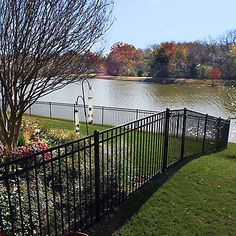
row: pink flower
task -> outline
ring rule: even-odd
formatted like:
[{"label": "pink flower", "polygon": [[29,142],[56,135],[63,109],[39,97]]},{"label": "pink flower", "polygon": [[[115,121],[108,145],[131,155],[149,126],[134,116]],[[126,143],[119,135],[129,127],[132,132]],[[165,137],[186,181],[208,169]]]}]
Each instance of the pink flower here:
[{"label": "pink flower", "polygon": [[42,149],[44,150],[48,148],[49,147],[45,144],[42,144]]},{"label": "pink flower", "polygon": [[41,140],[37,137],[33,137],[35,138],[33,139],[36,143],[37,142]]},{"label": "pink flower", "polygon": [[44,154],[44,159],[50,159],[51,158],[51,154],[52,153],[48,152]]}]

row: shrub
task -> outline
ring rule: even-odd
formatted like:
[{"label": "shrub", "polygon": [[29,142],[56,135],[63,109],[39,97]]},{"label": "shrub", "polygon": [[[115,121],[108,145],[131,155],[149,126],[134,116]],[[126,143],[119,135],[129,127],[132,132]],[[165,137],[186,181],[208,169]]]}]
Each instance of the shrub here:
[{"label": "shrub", "polygon": [[222,75],[221,71],[217,68],[214,68],[208,72],[208,78],[211,79],[220,79]]},{"label": "shrub", "polygon": [[144,75],[144,71],[142,70],[138,70],[137,75],[139,77],[143,77]]},{"label": "shrub", "polygon": [[54,146],[60,144],[68,142],[72,140],[78,139],[78,135],[73,131],[70,131],[62,129],[48,129],[44,134],[44,138],[47,139],[50,146]]}]

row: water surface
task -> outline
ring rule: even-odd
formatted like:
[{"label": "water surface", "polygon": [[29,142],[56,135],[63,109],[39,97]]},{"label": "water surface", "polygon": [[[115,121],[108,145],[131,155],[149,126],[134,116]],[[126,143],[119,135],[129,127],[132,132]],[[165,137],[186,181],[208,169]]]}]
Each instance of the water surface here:
[{"label": "water surface", "polygon": [[[91,79],[90,82],[92,86],[92,94],[94,98],[94,105],[98,105],[133,108],[162,111],[167,108],[174,109],[180,109],[185,107],[194,110],[211,115],[224,118],[232,117],[236,115],[235,108],[233,104],[236,99],[236,89],[229,87],[210,87],[203,85],[178,85],[174,84],[166,85],[143,82],[121,81],[111,80]],[[81,85],[77,84],[74,84],[41,98],[41,100],[46,101],[63,102],[74,103],[77,96],[82,94]],[[231,120],[231,140],[236,140],[236,129],[235,120]],[[84,83],[87,97],[88,85]]]}]

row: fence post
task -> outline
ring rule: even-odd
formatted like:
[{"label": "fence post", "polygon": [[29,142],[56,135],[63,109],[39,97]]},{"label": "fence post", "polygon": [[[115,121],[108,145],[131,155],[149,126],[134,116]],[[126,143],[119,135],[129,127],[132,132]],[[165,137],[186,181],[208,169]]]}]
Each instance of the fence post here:
[{"label": "fence post", "polygon": [[52,104],[53,103],[49,102],[49,106],[50,110],[49,112],[50,116],[50,120],[52,117]]},{"label": "fence post", "polygon": [[100,173],[99,156],[99,131],[95,130],[94,133],[94,149],[95,167],[95,208],[96,220],[99,220],[100,216]]},{"label": "fence post", "polygon": [[169,121],[170,115],[170,111],[167,107],[166,112],[165,122],[164,135],[164,145],[163,150],[164,148],[163,153],[163,160],[162,171],[163,171],[167,168],[168,154],[168,150],[169,128]]},{"label": "fence post", "polygon": [[136,120],[138,120],[138,115],[139,111],[140,110],[136,109]]},{"label": "fence post", "polygon": [[32,112],[31,108],[32,104],[29,108],[29,115],[32,116]]},{"label": "fence post", "polygon": [[181,155],[180,159],[183,159],[184,157],[185,146],[185,142],[186,126],[187,114],[187,110],[188,109],[184,108],[183,121],[182,133],[181,144]]},{"label": "fence post", "polygon": [[75,122],[75,110],[76,106],[77,105],[73,104],[73,122]]},{"label": "fence post", "polygon": [[102,127],[104,124],[104,106],[102,106]]},{"label": "fence post", "polygon": [[205,151],[205,143],[206,135],[207,123],[208,119],[208,115],[207,113],[205,119],[204,132],[203,140],[202,153],[206,152]]},{"label": "fence post", "polygon": [[221,120],[221,117],[219,117],[217,121],[217,129],[216,144],[216,148],[218,151],[219,147],[219,143],[220,131]]}]

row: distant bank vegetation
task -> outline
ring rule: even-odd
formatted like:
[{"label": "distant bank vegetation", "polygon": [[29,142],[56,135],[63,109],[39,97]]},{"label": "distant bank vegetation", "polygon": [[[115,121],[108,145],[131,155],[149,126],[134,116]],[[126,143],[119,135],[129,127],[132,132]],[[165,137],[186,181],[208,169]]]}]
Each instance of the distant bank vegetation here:
[{"label": "distant bank vegetation", "polygon": [[138,49],[133,45],[123,42],[119,42],[113,45],[108,55],[104,57],[96,56],[97,69],[99,74],[103,74],[115,76],[131,76],[160,78],[181,78],[204,79],[225,79],[236,80],[236,29],[223,35],[216,39],[212,39],[207,41],[183,42],[185,43],[167,42],[153,45],[144,49]]}]

